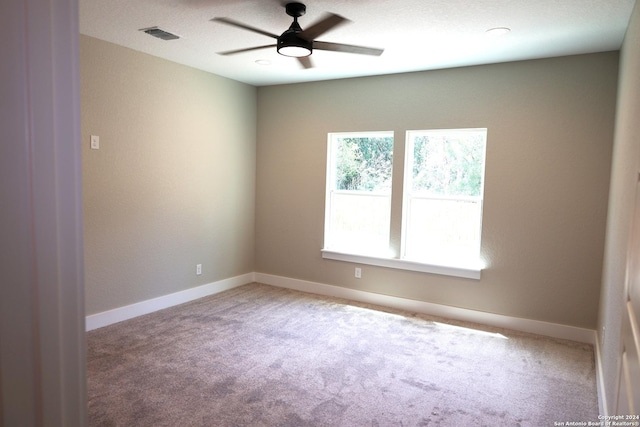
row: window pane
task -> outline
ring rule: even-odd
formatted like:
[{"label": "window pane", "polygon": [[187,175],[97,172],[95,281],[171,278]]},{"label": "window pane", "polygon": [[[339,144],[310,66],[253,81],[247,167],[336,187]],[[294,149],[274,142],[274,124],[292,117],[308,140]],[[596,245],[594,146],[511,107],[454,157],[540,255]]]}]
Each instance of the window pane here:
[{"label": "window pane", "polygon": [[436,195],[449,195],[480,196],[482,187],[482,181],[485,147],[485,134],[476,131],[472,132],[453,131],[449,132],[436,131],[429,133],[412,133],[413,139],[412,192]]},{"label": "window pane", "polygon": [[393,149],[393,137],[336,137],[334,145],[336,160],[335,168],[336,174],[335,190],[350,190],[386,192],[390,192],[391,186],[392,155]]},{"label": "window pane", "polygon": [[329,134],[329,151],[325,231],[325,248],[329,249],[367,254],[387,252],[389,241],[391,183],[392,175],[393,133],[387,132],[369,133]]},{"label": "window pane", "polygon": [[456,263],[466,259],[478,259],[480,248],[486,129],[460,129],[458,130],[414,131],[407,133],[407,148],[404,215],[404,258],[437,263]]},{"label": "window pane", "polygon": [[362,253],[371,252],[374,247],[382,251],[388,247],[389,238],[390,208],[389,204],[390,200],[389,196],[371,195],[366,193],[356,194],[333,192],[331,202],[331,215],[332,247]]},{"label": "window pane", "polygon": [[481,204],[477,201],[451,200],[420,198],[412,198],[410,203],[406,237],[406,257],[435,260],[448,259],[455,257],[467,259],[478,255],[481,212]]}]

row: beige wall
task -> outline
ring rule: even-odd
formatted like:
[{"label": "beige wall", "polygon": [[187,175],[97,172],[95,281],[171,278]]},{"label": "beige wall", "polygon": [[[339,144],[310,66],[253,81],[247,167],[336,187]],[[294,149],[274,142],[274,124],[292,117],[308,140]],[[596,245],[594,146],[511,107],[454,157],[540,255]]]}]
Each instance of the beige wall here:
[{"label": "beige wall", "polygon": [[[86,311],[88,315],[253,271],[254,260],[256,88],[88,37],[81,36],[81,117],[85,235]],[[100,136],[100,150],[89,150],[90,135]],[[204,273],[196,277],[195,268],[200,262]]]},{"label": "beige wall", "polygon": [[[258,88],[258,124],[256,222],[256,271],[481,311],[595,329],[597,321],[615,107],[618,53],[607,53],[436,71]],[[322,259],[327,132],[340,131],[393,130],[402,134],[407,129],[488,127],[488,133],[482,254],[487,264],[480,281],[367,266],[363,266],[362,279],[354,279],[354,264]]]},{"label": "beige wall", "polygon": [[[255,271],[488,312],[590,328],[596,328],[614,117],[618,54],[609,53],[407,74],[256,88],[87,37],[81,36],[82,147],[83,161],[87,314],[93,314],[203,284]],[[489,128],[482,254],[488,265],[480,281],[364,266],[362,280],[354,279],[352,264],[321,259],[324,217],[324,193],[327,131],[394,130],[400,135],[407,129],[483,127]],[[89,150],[89,135],[100,135],[101,150]],[[203,276],[195,276],[195,264],[203,264]]]},{"label": "beige wall", "polygon": [[636,180],[640,169],[640,4],[636,3],[627,32],[621,54],[617,109],[609,202],[609,214],[607,224],[605,255],[603,271],[602,292],[598,330],[600,334],[605,393],[609,414],[613,414],[617,400],[617,384],[621,344],[620,333],[625,294],[626,257],[634,204]]}]

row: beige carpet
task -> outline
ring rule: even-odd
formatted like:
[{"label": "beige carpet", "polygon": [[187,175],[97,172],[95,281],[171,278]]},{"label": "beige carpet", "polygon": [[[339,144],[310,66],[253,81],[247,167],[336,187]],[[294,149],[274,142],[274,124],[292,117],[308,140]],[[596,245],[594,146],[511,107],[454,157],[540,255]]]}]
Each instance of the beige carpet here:
[{"label": "beige carpet", "polygon": [[251,284],[186,304],[88,332],[88,393],[90,426],[553,426],[555,422],[598,420],[593,348],[589,345],[461,323],[256,284]]}]

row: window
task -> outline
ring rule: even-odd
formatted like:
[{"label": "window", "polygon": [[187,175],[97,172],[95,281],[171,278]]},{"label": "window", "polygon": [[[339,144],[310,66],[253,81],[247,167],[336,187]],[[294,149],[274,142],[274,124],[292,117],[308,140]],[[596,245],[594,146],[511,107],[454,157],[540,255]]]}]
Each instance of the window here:
[{"label": "window", "polygon": [[463,129],[459,130],[414,131],[407,132],[406,149],[403,216],[403,258],[438,263],[446,263],[456,259],[469,262],[479,259],[480,247],[486,129]]},{"label": "window", "polygon": [[[480,278],[480,250],[486,140],[487,129],[456,129],[408,131],[405,136],[405,157],[393,160],[394,132],[332,133],[328,135],[328,147],[324,258],[473,278]],[[401,185],[392,185],[393,167],[402,168],[395,176],[405,176]],[[392,189],[403,192],[393,196]]]},{"label": "window", "polygon": [[387,255],[389,240],[393,146],[393,132],[377,132],[375,133],[352,133],[330,134],[328,146],[328,164],[325,227],[325,249],[332,249],[347,252]]}]

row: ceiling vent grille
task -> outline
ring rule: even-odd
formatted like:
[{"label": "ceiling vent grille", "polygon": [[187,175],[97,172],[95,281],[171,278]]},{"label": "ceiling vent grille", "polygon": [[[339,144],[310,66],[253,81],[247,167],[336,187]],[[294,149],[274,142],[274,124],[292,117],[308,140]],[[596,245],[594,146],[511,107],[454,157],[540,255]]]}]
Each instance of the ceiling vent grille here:
[{"label": "ceiling vent grille", "polygon": [[145,28],[140,30],[152,36],[166,41],[167,40],[175,40],[180,38],[179,36],[168,32],[157,27],[151,27],[149,28]]}]

